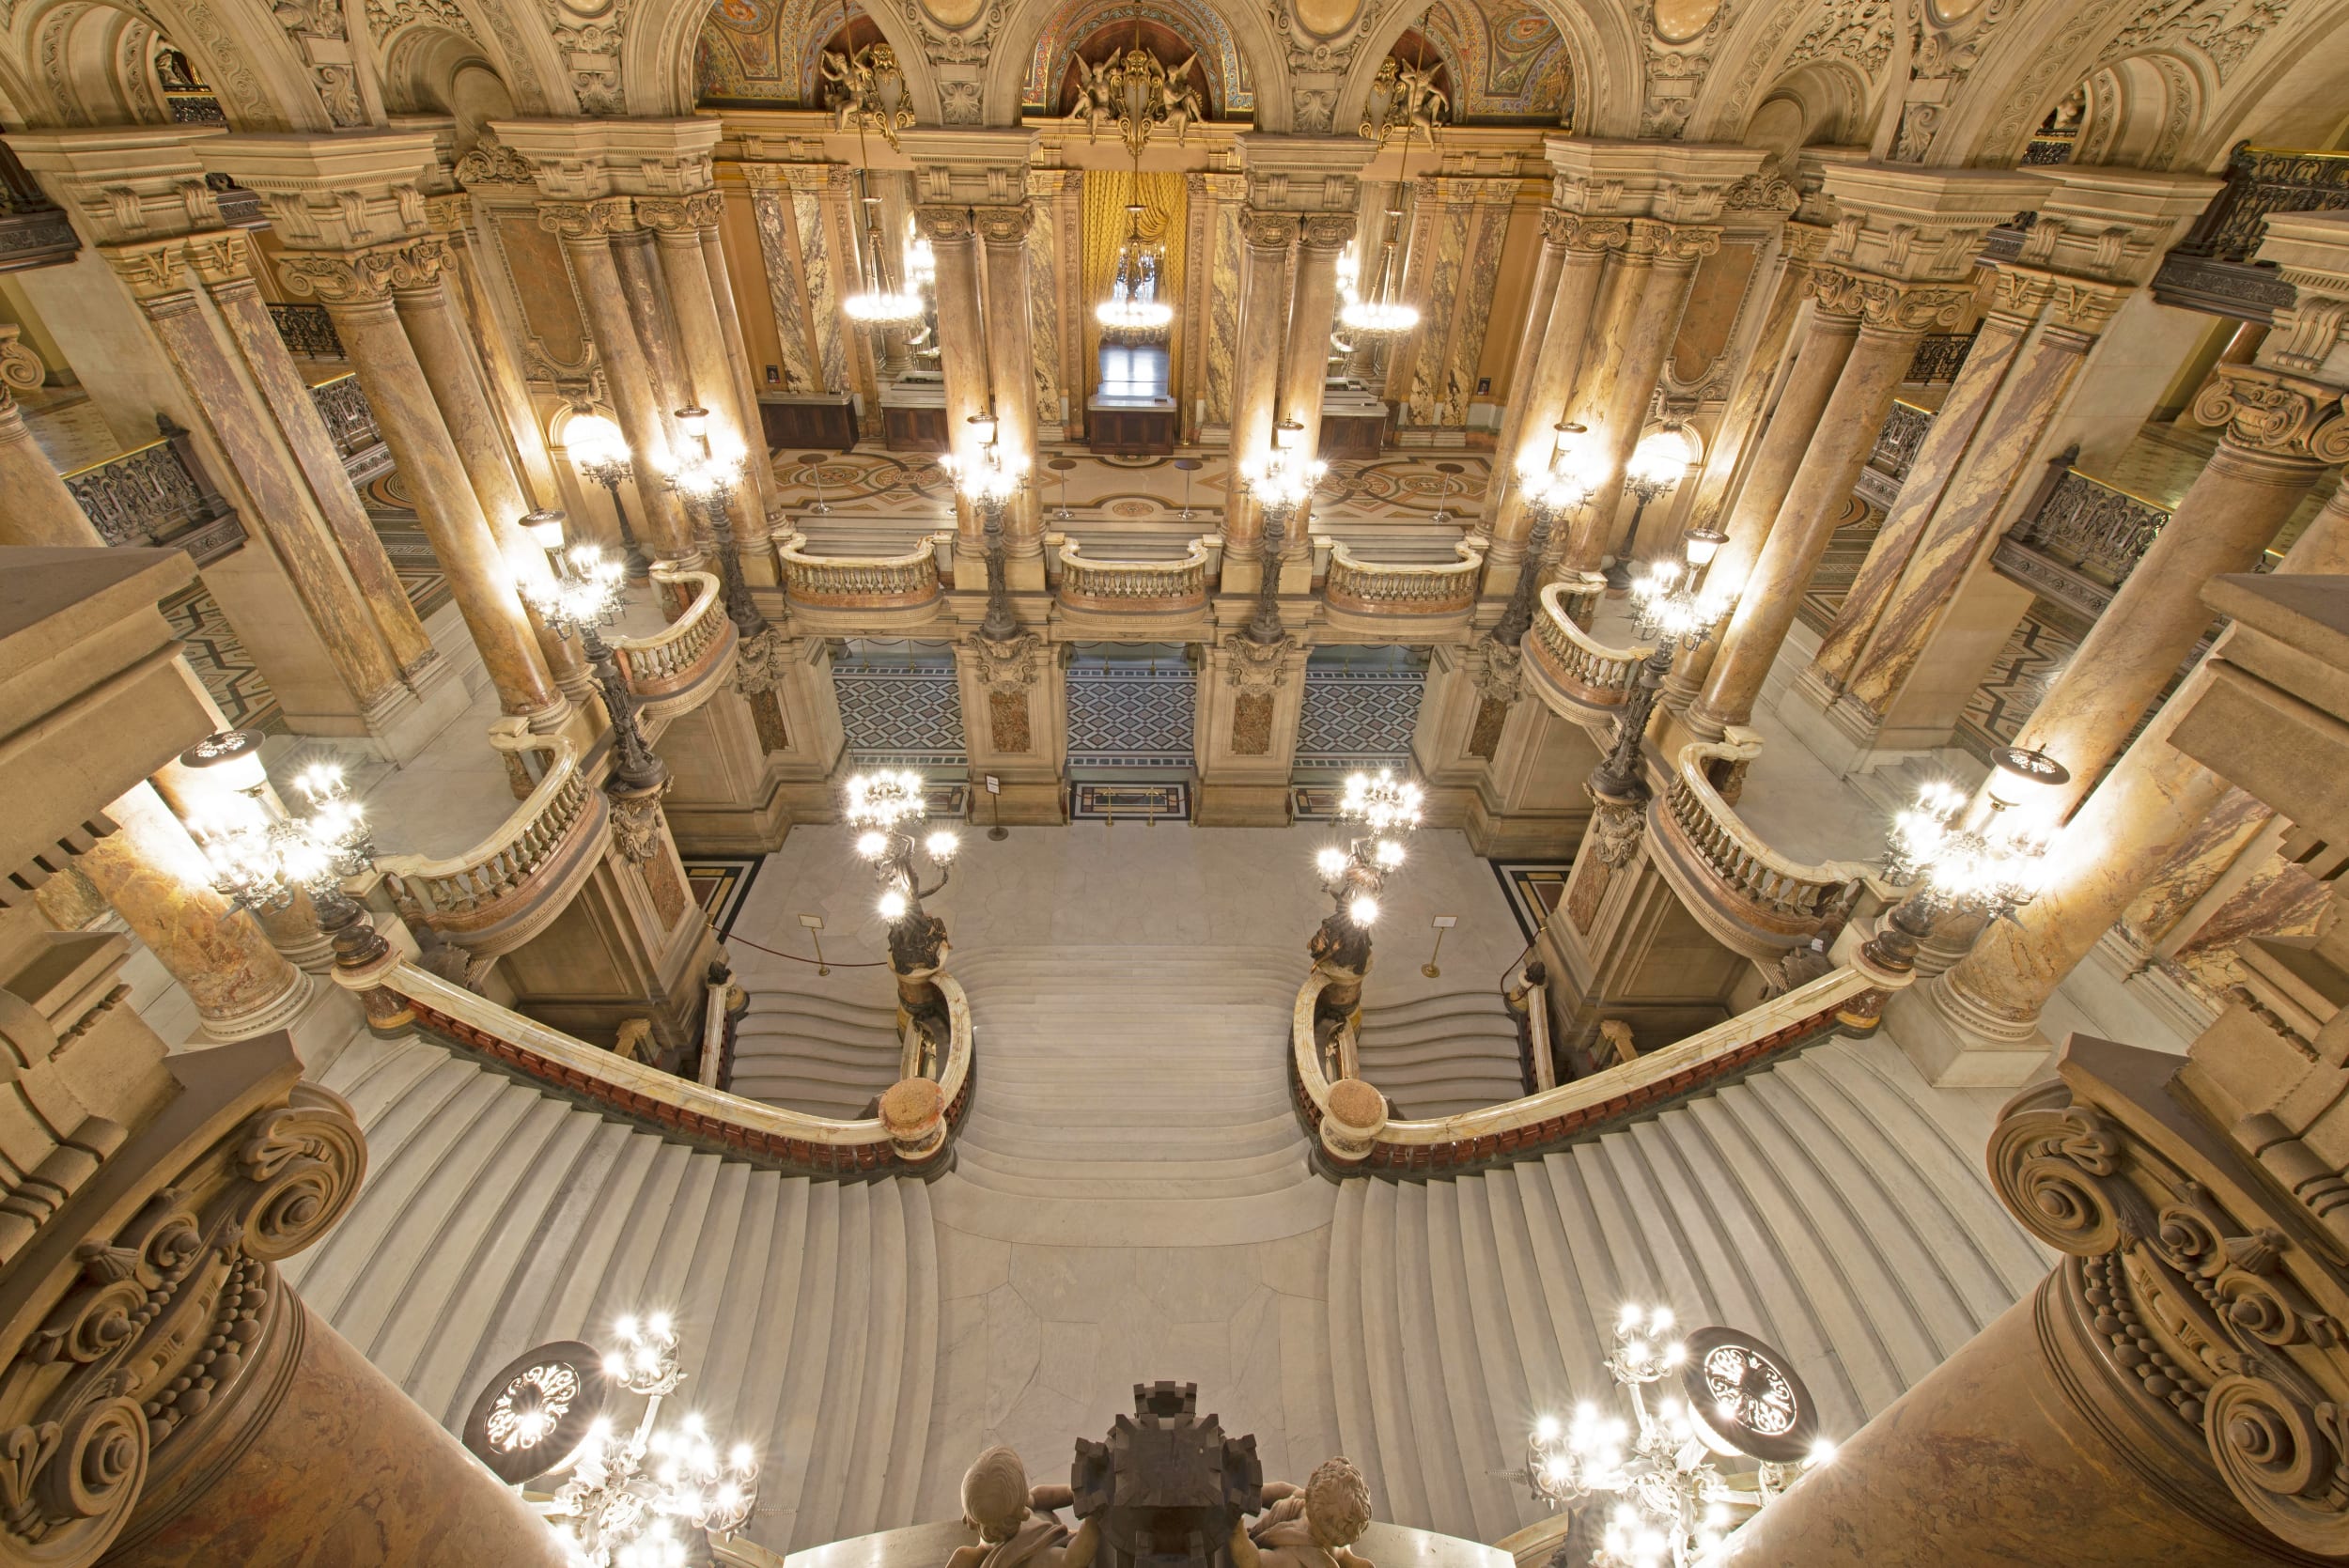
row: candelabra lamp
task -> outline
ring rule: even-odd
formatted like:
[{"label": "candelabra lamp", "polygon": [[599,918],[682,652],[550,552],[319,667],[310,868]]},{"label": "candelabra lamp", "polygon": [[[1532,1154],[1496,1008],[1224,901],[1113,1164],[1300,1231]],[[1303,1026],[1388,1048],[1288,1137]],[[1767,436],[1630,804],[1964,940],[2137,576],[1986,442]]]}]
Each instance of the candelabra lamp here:
[{"label": "candelabra lamp", "polygon": [[1406,862],[1408,837],[1420,822],[1424,793],[1417,784],[1383,768],[1376,774],[1359,772],[1348,776],[1335,815],[1346,842],[1327,845],[1315,853],[1315,868],[1335,907],[1317,928],[1307,948],[1315,964],[1335,978],[1323,991],[1316,1010],[1317,1021],[1341,1021],[1355,1012],[1371,955],[1372,929],[1380,916],[1380,899],[1387,881]]},{"label": "candelabra lamp", "polygon": [[1243,632],[1251,642],[1265,645],[1280,643],[1285,635],[1278,607],[1279,577],[1288,524],[1326,474],[1328,465],[1303,451],[1303,427],[1297,422],[1284,420],[1276,426],[1269,451],[1241,465],[1240,482],[1261,513],[1261,573],[1253,613]]},{"label": "candelabra lamp", "polygon": [[1558,520],[1588,503],[1596,486],[1590,468],[1587,427],[1578,423],[1563,422],[1556,427],[1552,449],[1547,459],[1534,455],[1521,467],[1520,483],[1530,523],[1524,555],[1507,605],[1490,635],[1494,643],[1514,650],[1532,627],[1534,602],[1549,563],[1549,551]]},{"label": "candelabra lamp", "polygon": [[943,964],[948,942],[944,922],[925,909],[923,901],[944,888],[959,848],[959,835],[945,828],[928,831],[919,846],[936,873],[936,881],[923,887],[912,832],[924,823],[927,810],[926,780],[918,772],[879,770],[852,776],[846,785],[845,818],[857,832],[854,848],[872,867],[879,889],[876,908],[889,927],[890,964],[897,982],[901,1013],[930,1027],[936,1039],[945,1039],[944,1002],[932,979]]},{"label": "candelabra lamp", "polygon": [[731,433],[712,428],[708,410],[691,405],[674,411],[687,442],[684,452],[672,455],[667,466],[668,483],[700,514],[717,552],[727,615],[741,640],[739,660],[745,669],[765,670],[781,661],[781,636],[754,602],[742,569],[739,547],[731,514],[743,473],[746,450]]},{"label": "candelabra lamp", "polygon": [[632,453],[619,427],[608,418],[582,410],[564,427],[566,449],[583,476],[606,489],[614,507],[621,537],[627,580],[638,583],[648,580],[650,565],[632,528],[619,488],[632,474]]},{"label": "candelabra lamp", "polygon": [[[749,1444],[720,1445],[702,1416],[690,1412],[667,1425],[661,1416],[685,1378],[678,1358],[677,1327],[666,1313],[619,1319],[614,1346],[603,1352],[583,1342],[558,1342],[532,1348],[496,1374],[477,1397],[461,1430],[466,1448],[508,1485],[561,1480],[549,1498],[532,1503],[580,1562],[597,1568],[679,1568],[710,1561],[709,1541],[725,1539],[749,1522],[756,1504],[758,1466]],[[615,1395],[642,1396],[646,1402],[631,1432],[614,1423],[608,1412]]]},{"label": "candelabra lamp", "polygon": [[967,421],[977,439],[977,455],[960,461],[949,454],[941,459],[960,494],[979,513],[982,522],[988,585],[988,605],[979,629],[982,636],[995,642],[1006,642],[1019,634],[1020,623],[1010,603],[1003,523],[1006,512],[1024,484],[1026,460],[1023,455],[1003,453],[998,442],[999,425],[992,413],[981,413]]},{"label": "candelabra lamp", "polygon": [[1887,879],[1910,889],[1862,949],[1863,957],[1878,969],[1898,974],[1913,971],[1918,950],[1938,922],[1952,915],[2007,920],[2037,895],[2045,877],[2047,838],[2026,815],[2011,815],[2037,790],[2069,782],[2069,769],[2043,752],[2005,746],[1993,754],[1994,769],[1976,804],[1966,793],[1944,782],[1926,784],[1910,809],[1895,815],[1882,864]]},{"label": "candelabra lamp", "polygon": [[636,702],[600,629],[618,615],[626,571],[593,543],[566,543],[566,513],[543,510],[527,515],[522,525],[546,554],[549,572],[545,580],[524,584],[523,593],[544,621],[563,638],[577,637],[592,669],[614,732],[613,794],[633,797],[657,796],[668,783],[667,766],[653,753],[638,721]]},{"label": "candelabra lamp", "polygon": [[1523,1477],[1538,1501],[1575,1512],[1574,1532],[1589,1531],[1594,1568],[1692,1568],[1712,1561],[1732,1534],[1803,1473],[1832,1459],[1835,1446],[1819,1436],[1815,1407],[1801,1379],[1781,1353],[1749,1335],[1722,1327],[1702,1327],[1682,1340],[1670,1309],[1631,1304],[1622,1309],[1605,1366],[1632,1409],[1629,1421],[1592,1400],[1581,1403],[1569,1417],[1543,1415],[1530,1436]]},{"label": "candelabra lamp", "polygon": [[399,961],[363,908],[343,888],[343,879],[369,870],[375,850],[361,804],[350,797],[343,770],[334,764],[317,763],[298,773],[293,784],[306,809],[297,815],[285,813],[272,794],[259,755],[263,737],[257,730],[217,732],[180,754],[181,765],[206,773],[224,786],[204,803],[188,826],[210,869],[212,884],[236,908],[258,912],[287,909],[302,895],[307,895],[345,980],[378,973]]},{"label": "candelabra lamp", "polygon": [[1684,428],[1670,425],[1647,434],[1638,444],[1627,466],[1626,485],[1635,497],[1635,509],[1622,552],[1605,573],[1610,589],[1629,588],[1641,520],[1647,506],[1677,487],[1695,457],[1694,445]]},{"label": "candelabra lamp", "polygon": [[1696,649],[1708,640],[1730,607],[1727,594],[1705,587],[1704,573],[1727,536],[1715,531],[1695,528],[1684,536],[1684,562],[1659,562],[1632,585],[1635,633],[1656,644],[1625,700],[1610,755],[1591,776],[1589,789],[1602,803],[1614,806],[1642,806],[1649,796],[1641,752],[1645,730],[1662,686],[1679,651]]}]

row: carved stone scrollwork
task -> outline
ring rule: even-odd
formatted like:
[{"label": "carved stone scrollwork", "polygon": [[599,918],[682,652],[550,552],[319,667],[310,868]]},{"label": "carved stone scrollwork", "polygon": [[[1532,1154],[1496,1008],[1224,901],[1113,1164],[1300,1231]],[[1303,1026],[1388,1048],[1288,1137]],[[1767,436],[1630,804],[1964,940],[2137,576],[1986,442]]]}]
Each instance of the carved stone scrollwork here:
[{"label": "carved stone scrollwork", "polygon": [[1012,638],[1000,642],[976,633],[970,639],[969,651],[977,677],[988,691],[1023,691],[1035,685],[1043,669],[1043,640],[1035,632],[1022,632]]},{"label": "carved stone scrollwork", "polygon": [[660,848],[663,820],[661,802],[672,781],[664,780],[653,788],[638,791],[609,790],[611,807],[610,821],[613,845],[628,861],[640,865],[651,860]]},{"label": "carved stone scrollwork", "polygon": [[1300,241],[1305,248],[1330,251],[1341,250],[1353,240],[1356,228],[1356,218],[1350,213],[1315,213],[1305,215],[1300,221]]},{"label": "carved stone scrollwork", "polygon": [[469,189],[478,184],[503,184],[528,185],[535,183],[536,170],[527,158],[485,133],[473,148],[458,160],[455,170],[456,181],[461,186]]},{"label": "carved stone scrollwork", "polygon": [[284,1102],[251,1115],[173,1176],[113,1233],[89,1237],[69,1258],[51,1310],[0,1374],[0,1560],[81,1568],[103,1555],[136,1511],[168,1510],[171,1495],[201,1486],[194,1475],[179,1476],[228,1421],[255,1419],[248,1395],[300,1308],[287,1297],[272,1264],[312,1243],[339,1219],[356,1195],[365,1169],[365,1142],[347,1105],[326,1090],[296,1082]]},{"label": "carved stone scrollwork", "polygon": [[2349,412],[2344,412],[2344,396],[2339,389],[2254,365],[2219,365],[2197,398],[2193,417],[2205,426],[2226,426],[2226,442],[2274,457],[2309,458],[2329,466],[2349,460]]},{"label": "carved stone scrollwork", "polygon": [[747,697],[760,695],[777,690],[785,681],[794,656],[792,640],[772,627],[739,644],[732,683],[737,694]]},{"label": "carved stone scrollwork", "polygon": [[1602,864],[1618,871],[1628,865],[1636,854],[1645,825],[1645,814],[1637,804],[1597,799],[1590,826],[1592,852]]},{"label": "carved stone scrollwork", "polygon": [[1973,292],[1968,288],[1906,283],[1872,275],[1830,263],[1814,264],[1805,278],[1805,287],[1822,310],[1840,315],[1859,317],[1863,325],[1894,331],[1918,332],[1952,329],[1962,318]]},{"label": "carved stone scrollwork", "polygon": [[1475,686],[1481,697],[1504,704],[1514,703],[1521,693],[1523,655],[1518,647],[1488,641],[1480,645],[1475,655]]},{"label": "carved stone scrollwork", "polygon": [[1245,695],[1268,695],[1278,691],[1288,656],[1301,646],[1294,636],[1284,636],[1277,643],[1258,644],[1236,632],[1225,637],[1223,644],[1226,654],[1224,675],[1226,684]]},{"label": "carved stone scrollwork", "polygon": [[1013,206],[975,208],[972,214],[975,228],[984,243],[998,246],[1018,246],[1025,244],[1033,225],[1034,205],[1024,201]]},{"label": "carved stone scrollwork", "polygon": [[687,199],[680,197],[638,197],[633,199],[633,210],[637,225],[661,234],[696,233],[700,225]]},{"label": "carved stone scrollwork", "polygon": [[606,197],[585,202],[547,202],[539,206],[539,226],[544,230],[569,240],[602,238],[632,232],[637,225],[632,201],[627,197]]},{"label": "carved stone scrollwork", "polygon": [[437,280],[451,258],[445,241],[433,236],[346,255],[298,254],[286,256],[279,262],[279,272],[290,291],[334,303],[384,299],[395,290],[428,287]]},{"label": "carved stone scrollwork", "polygon": [[974,232],[971,210],[961,206],[917,205],[912,210],[915,224],[924,238],[933,243],[959,243],[972,238]]},{"label": "carved stone scrollwork", "polygon": [[1589,254],[1626,248],[1631,239],[1631,223],[1626,219],[1595,219],[1554,208],[1544,211],[1545,235],[1551,242],[1566,250]]},{"label": "carved stone scrollwork", "polygon": [[1711,225],[1674,224],[1641,218],[1628,221],[1627,254],[1653,256],[1660,260],[1693,263],[1719,252],[1722,232],[1719,227]]},{"label": "carved stone scrollwork", "polygon": [[1299,236],[1299,226],[1297,215],[1244,208],[1240,215],[1240,225],[1245,243],[1252,249],[1262,251],[1284,251]]},{"label": "carved stone scrollwork", "polygon": [[1800,193],[1793,182],[1767,169],[1742,178],[1731,185],[1724,194],[1724,207],[1730,210],[1794,212],[1800,204]]}]

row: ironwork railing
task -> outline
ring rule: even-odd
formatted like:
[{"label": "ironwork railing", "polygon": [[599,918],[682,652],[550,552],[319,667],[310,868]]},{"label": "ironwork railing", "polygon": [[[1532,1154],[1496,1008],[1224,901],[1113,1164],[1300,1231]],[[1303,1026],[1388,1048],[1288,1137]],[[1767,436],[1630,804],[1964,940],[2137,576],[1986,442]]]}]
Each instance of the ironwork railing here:
[{"label": "ironwork railing", "polygon": [[2263,218],[2277,213],[2349,209],[2349,152],[2302,151],[2257,147],[2245,144],[2235,147],[2224,176],[2225,185],[2171,254],[2241,264],[2251,263],[2263,236]]},{"label": "ironwork railing", "polygon": [[1963,334],[1927,334],[1921,341],[1904,380],[1913,383],[1937,384],[1954,382],[1975,340],[1978,330]]},{"label": "ironwork railing", "polygon": [[280,336],[289,353],[302,357],[346,361],[348,354],[328,311],[322,305],[270,303],[269,310]]},{"label": "ironwork railing", "polygon": [[2070,467],[2066,469],[2039,507],[2017,522],[2007,536],[2009,542],[2030,549],[2092,579],[2109,588],[2123,582],[2171,518],[2170,510]]},{"label": "ironwork railing", "polygon": [[2078,127],[2063,129],[2045,128],[2035,132],[2026,147],[2021,162],[2026,166],[2055,166],[2068,164],[2075,155],[2078,134]]},{"label": "ironwork railing", "polygon": [[52,264],[74,255],[80,242],[64,212],[49,201],[35,179],[5,147],[0,145],[0,271],[14,271]]},{"label": "ironwork railing", "polygon": [[240,548],[245,536],[236,511],[212,485],[188,432],[166,414],[157,414],[157,441],[65,474],[64,481],[93,525],[109,545],[131,547],[176,546],[188,549],[201,566]]},{"label": "ironwork railing", "polygon": [[354,485],[366,482],[391,468],[393,460],[372,410],[353,372],[311,386],[311,396]]},{"label": "ironwork railing", "polygon": [[1869,465],[1897,481],[1905,478],[1931,427],[1934,416],[1932,411],[1908,402],[1896,400],[1889,412],[1869,458]]}]

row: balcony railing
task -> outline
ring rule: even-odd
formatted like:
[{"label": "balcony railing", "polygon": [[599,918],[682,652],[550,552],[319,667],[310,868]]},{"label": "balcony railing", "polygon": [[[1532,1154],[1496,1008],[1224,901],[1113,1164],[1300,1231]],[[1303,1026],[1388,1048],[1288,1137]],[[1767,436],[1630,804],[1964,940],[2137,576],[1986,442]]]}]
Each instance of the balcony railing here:
[{"label": "balcony railing", "polygon": [[64,481],[99,534],[112,546],[184,548],[203,566],[241,549],[246,536],[237,513],[212,485],[189,433],[164,414],[157,414],[159,440],[63,475]]},{"label": "balcony railing", "polygon": [[268,308],[283,343],[292,356],[347,361],[348,355],[329,312],[323,306],[303,303],[271,303]]},{"label": "balcony railing", "polygon": [[1992,566],[2003,575],[2092,619],[2100,614],[2170,519],[2170,510],[2068,466],[2060,473],[2036,507],[2016,522],[1997,547]]},{"label": "balcony railing", "polygon": [[615,637],[608,639],[623,678],[633,694],[646,705],[646,717],[656,720],[670,718],[697,706],[713,691],[739,637],[724,611],[720,578],[701,571],[677,572],[655,566],[652,575],[657,585],[683,584],[693,596],[685,612],[660,632],[646,638]]},{"label": "balcony railing", "polygon": [[1373,615],[1408,615],[1462,613],[1473,605],[1484,557],[1481,551],[1463,542],[1454,547],[1458,558],[1454,564],[1362,562],[1342,539],[1332,544],[1324,595],[1330,607]]},{"label": "balcony railing", "polygon": [[1667,779],[1662,800],[1651,808],[1651,829],[1657,832],[1657,864],[1692,914],[1726,945],[1753,958],[1769,958],[1812,938],[1831,905],[1852,880],[1870,878],[1873,868],[1861,862],[1837,862],[1805,864],[1779,855],[1751,832],[1709,780],[1711,769],[1750,760],[1759,749],[1757,742],[1695,742],[1682,748]]},{"label": "balcony railing", "polygon": [[[1419,1120],[1390,1120],[1383,1096],[1356,1079],[1349,1093],[1328,1079],[1315,1017],[1320,993],[1333,978],[1317,968],[1300,989],[1292,1017],[1291,1084],[1299,1119],[1319,1143],[1325,1167],[1342,1176],[1377,1174],[1403,1176],[1452,1173],[1521,1160],[1594,1138],[1630,1118],[1731,1079],[1781,1054],[1830,1037],[1853,1016],[1872,1016],[1883,980],[1845,967],[1716,1026],[1621,1065],[1514,1100],[1447,1117]],[[1338,1054],[1351,1060],[1350,1045]]]},{"label": "balcony railing", "polygon": [[1953,383],[1964,365],[1977,335],[1978,330],[1968,334],[1928,333],[1921,338],[1904,380],[1908,382],[1921,384]]},{"label": "balcony railing", "polygon": [[931,1092],[926,1082],[919,1086],[933,1113],[919,1123],[892,1125],[881,1117],[839,1120],[808,1115],[758,1102],[649,1066],[561,1032],[410,965],[394,970],[381,984],[407,1001],[422,1029],[541,1084],[552,1093],[673,1138],[788,1173],[838,1178],[879,1172],[917,1173],[936,1170],[968,1105],[972,1079],[972,1042],[968,1000],[958,984],[942,972],[932,978],[947,1005],[950,1037]]},{"label": "balcony railing", "polygon": [[1934,416],[1933,411],[1905,400],[1894,401],[1854,489],[1864,499],[1881,509],[1890,507],[1931,427]]},{"label": "balcony railing", "polygon": [[49,201],[37,181],[4,146],[0,146],[0,272],[11,272],[54,264],[70,257],[79,249],[79,241],[65,212]]},{"label": "balcony railing", "polygon": [[1197,609],[1206,603],[1208,571],[1211,556],[1208,540],[1192,540],[1182,558],[1147,561],[1094,559],[1083,556],[1078,540],[1067,540],[1057,547],[1060,570],[1058,597],[1068,607],[1127,612],[1178,611]]},{"label": "balcony railing", "polygon": [[806,536],[794,532],[777,541],[777,552],[786,572],[787,595],[793,603],[823,608],[894,609],[925,606],[940,598],[935,540],[926,540],[918,549],[897,557],[817,556],[805,553]]},{"label": "balcony railing", "polygon": [[405,919],[429,926],[474,954],[493,955],[512,951],[554,919],[597,861],[607,834],[608,808],[602,792],[590,786],[570,740],[532,735],[520,720],[504,720],[491,726],[491,747],[508,753],[552,750],[552,761],[527,799],[480,844],[451,858],[436,859],[412,854],[377,859]]},{"label": "balcony railing", "polygon": [[391,458],[371,407],[353,372],[312,385],[311,396],[353,483],[362,483],[391,468]]},{"label": "balcony railing", "polygon": [[1641,664],[1655,650],[1640,644],[1617,648],[1598,642],[1571,619],[1566,612],[1567,585],[1553,582],[1541,591],[1539,606],[1524,645],[1529,666],[1538,676],[1537,686],[1560,715],[1584,722],[1608,718],[1625,703]]},{"label": "balcony railing", "polygon": [[2295,302],[2295,289],[2269,266],[2253,260],[2264,234],[2264,218],[2279,213],[2349,209],[2349,153],[2263,148],[2243,144],[2232,149],[2221,190],[2184,239],[2165,258],[2151,286],[2157,302],[2263,323]]}]

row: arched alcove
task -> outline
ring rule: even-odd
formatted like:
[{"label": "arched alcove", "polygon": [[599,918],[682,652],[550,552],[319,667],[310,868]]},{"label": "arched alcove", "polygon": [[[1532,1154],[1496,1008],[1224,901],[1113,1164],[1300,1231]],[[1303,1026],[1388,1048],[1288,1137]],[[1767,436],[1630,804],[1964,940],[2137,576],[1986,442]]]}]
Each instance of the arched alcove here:
[{"label": "arched alcove", "polygon": [[471,148],[490,123],[515,116],[515,98],[500,71],[480,46],[470,38],[443,28],[415,28],[397,36],[386,59],[383,82],[386,108],[395,114],[447,115],[455,121],[455,140],[459,149]]},{"label": "arched alcove", "polygon": [[1067,113],[1073,102],[1070,92],[1079,58],[1094,63],[1137,41],[1171,65],[1191,55],[1201,61],[1195,78],[1206,96],[1210,118],[1247,118],[1254,112],[1256,85],[1246,68],[1233,29],[1211,7],[1188,0],[1077,0],[1050,17],[1026,54],[1028,69],[1022,85],[1020,108],[1024,114],[1057,115]]},{"label": "arched alcove", "polygon": [[1575,81],[1565,37],[1546,10],[1527,0],[1432,0],[1422,22],[1400,38],[1388,53],[1424,65],[1409,52],[1412,39],[1423,39],[1445,59],[1454,123],[1563,123],[1571,117]]}]

